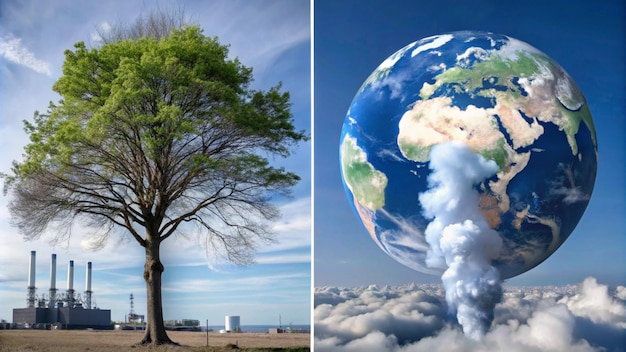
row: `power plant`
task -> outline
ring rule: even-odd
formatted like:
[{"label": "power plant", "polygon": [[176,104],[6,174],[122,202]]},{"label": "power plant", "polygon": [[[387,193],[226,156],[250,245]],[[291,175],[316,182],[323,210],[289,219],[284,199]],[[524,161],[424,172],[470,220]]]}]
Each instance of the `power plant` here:
[{"label": "power plant", "polygon": [[92,307],[92,263],[88,262],[86,266],[86,279],[84,296],[76,295],[74,288],[74,261],[70,260],[68,265],[67,288],[64,295],[58,294],[56,286],[56,254],[52,254],[50,268],[50,286],[47,300],[43,297],[37,299],[35,282],[36,266],[36,251],[30,251],[29,272],[27,291],[27,308],[13,308],[13,323],[37,327],[49,327],[68,329],[82,329],[86,328],[101,329],[112,329],[111,320],[111,311]]}]

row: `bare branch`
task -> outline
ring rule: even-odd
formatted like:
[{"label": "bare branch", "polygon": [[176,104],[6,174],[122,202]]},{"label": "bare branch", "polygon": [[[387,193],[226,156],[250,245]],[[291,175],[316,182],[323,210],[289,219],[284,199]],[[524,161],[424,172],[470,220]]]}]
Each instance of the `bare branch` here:
[{"label": "bare branch", "polygon": [[133,22],[128,24],[120,22],[112,25],[107,24],[105,27],[101,25],[96,27],[96,32],[100,40],[104,44],[108,44],[130,39],[151,38],[158,40],[168,37],[173,29],[178,29],[191,24],[190,20],[187,17],[183,8],[179,8],[170,10],[159,10],[150,12],[146,15],[141,15]]}]

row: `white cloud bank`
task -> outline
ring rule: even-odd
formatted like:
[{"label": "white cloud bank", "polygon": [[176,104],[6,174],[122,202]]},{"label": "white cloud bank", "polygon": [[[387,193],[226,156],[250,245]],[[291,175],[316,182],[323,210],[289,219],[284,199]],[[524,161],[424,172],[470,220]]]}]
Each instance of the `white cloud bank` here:
[{"label": "white cloud bank", "polygon": [[620,286],[613,290],[591,278],[586,278],[581,284],[558,287],[505,287],[503,301],[495,307],[495,319],[489,331],[478,341],[465,337],[454,316],[449,315],[441,285],[411,285],[396,287],[386,287],[373,286],[357,288],[345,288],[323,287],[314,289],[315,307],[314,311],[315,329],[314,347],[316,352],[331,351],[394,351],[401,352],[424,351],[508,351],[512,352],[549,351],[599,351],[614,352],[626,350],[626,301],[623,293],[626,287]]},{"label": "white cloud bank", "polygon": [[37,59],[33,53],[26,48],[22,46],[21,39],[10,34],[1,38],[0,39],[0,55],[9,61],[26,67],[40,73],[50,76],[51,74],[50,64],[44,61]]}]

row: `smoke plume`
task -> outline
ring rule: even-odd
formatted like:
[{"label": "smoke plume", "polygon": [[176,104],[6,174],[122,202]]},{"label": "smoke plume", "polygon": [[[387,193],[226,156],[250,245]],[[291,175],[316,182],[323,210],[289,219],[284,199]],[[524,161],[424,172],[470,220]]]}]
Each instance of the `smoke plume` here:
[{"label": "smoke plume", "polygon": [[479,209],[479,193],[474,187],[496,173],[498,168],[495,162],[485,160],[482,156],[475,154],[462,142],[453,141],[434,146],[430,156],[430,166],[432,172],[428,180],[430,189],[418,196],[426,217],[432,219],[425,231],[426,239],[430,246],[426,260],[427,265],[435,267],[448,267],[442,276],[446,299],[451,313],[455,312],[465,335],[475,340],[480,340],[489,329],[493,320],[495,306],[502,300],[502,289],[498,271],[490,263],[498,254],[502,246],[502,241],[497,232],[491,229]]}]

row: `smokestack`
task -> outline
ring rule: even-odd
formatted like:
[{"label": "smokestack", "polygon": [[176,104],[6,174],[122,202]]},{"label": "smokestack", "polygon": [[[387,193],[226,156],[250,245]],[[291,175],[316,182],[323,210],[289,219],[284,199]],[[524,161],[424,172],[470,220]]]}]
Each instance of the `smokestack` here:
[{"label": "smokestack", "polygon": [[56,254],[52,254],[51,257],[50,277],[50,289],[56,289]]},{"label": "smokestack", "polygon": [[30,259],[29,264],[29,272],[27,292],[27,307],[32,309],[35,305],[35,286],[36,264],[36,251],[31,251]]},{"label": "smokestack", "polygon": [[74,266],[74,261],[70,259],[68,269],[67,290],[69,291],[73,291],[73,286]]},{"label": "smokestack", "polygon": [[92,270],[92,262],[88,262],[86,268],[86,292],[91,292],[91,288]]},{"label": "smokestack", "polygon": [[28,287],[30,288],[34,288],[35,286],[36,264],[36,251],[31,251],[31,253],[29,265],[29,270]]},{"label": "smokestack", "polygon": [[92,270],[92,262],[88,262],[86,268],[86,285],[85,292],[86,302],[87,309],[91,309],[91,298],[92,292],[91,288]]},{"label": "smokestack", "polygon": [[67,287],[67,298],[68,306],[72,306],[72,304],[74,301],[74,291],[73,287],[74,269],[74,261],[70,259],[68,268]]},{"label": "smokestack", "polygon": [[56,290],[57,292],[56,285],[56,254],[51,254],[50,279],[49,299],[48,308],[52,308],[56,306]]}]

